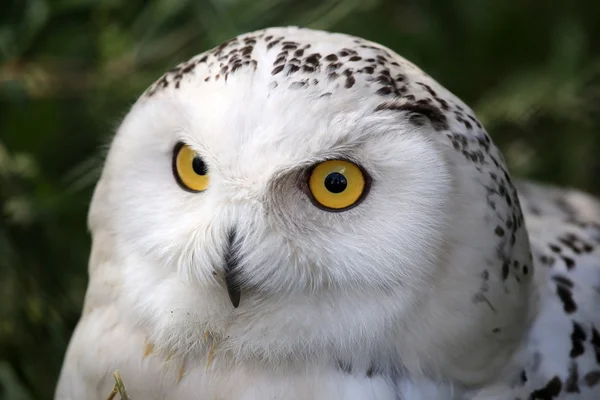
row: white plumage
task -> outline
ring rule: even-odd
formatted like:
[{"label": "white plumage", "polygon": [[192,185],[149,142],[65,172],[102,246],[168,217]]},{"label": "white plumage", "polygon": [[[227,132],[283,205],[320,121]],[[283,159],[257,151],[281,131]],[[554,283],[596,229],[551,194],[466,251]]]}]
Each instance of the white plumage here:
[{"label": "white plumage", "polygon": [[134,399],[228,400],[297,399],[600,399],[600,204],[589,196],[522,183],[517,194],[501,155],[469,107],[412,64],[383,46],[350,36],[297,28],[272,28],[237,37],[172,69],[153,85],[133,107],[116,133],[92,202],[89,223],[93,238],[89,283],[83,313],[70,344],[56,392],[56,399],[105,399],[113,386],[112,373],[117,368]]}]

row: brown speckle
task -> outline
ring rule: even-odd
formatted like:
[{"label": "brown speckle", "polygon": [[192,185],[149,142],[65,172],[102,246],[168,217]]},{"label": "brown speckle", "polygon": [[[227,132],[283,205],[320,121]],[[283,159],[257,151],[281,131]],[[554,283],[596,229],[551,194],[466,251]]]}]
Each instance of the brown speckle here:
[{"label": "brown speckle", "polygon": [[176,383],[179,383],[182,379],[185,373],[185,361],[180,368],[178,373],[178,377],[177,378]]},{"label": "brown speckle", "polygon": [[142,360],[143,360],[153,353],[154,351],[155,346],[153,343],[147,342],[145,346],[143,355]]}]

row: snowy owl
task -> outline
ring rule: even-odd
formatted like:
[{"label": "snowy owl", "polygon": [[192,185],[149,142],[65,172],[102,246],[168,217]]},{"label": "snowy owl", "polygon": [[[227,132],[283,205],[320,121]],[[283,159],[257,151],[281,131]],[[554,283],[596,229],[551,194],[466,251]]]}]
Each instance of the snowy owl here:
[{"label": "snowy owl", "polygon": [[89,266],[89,282],[82,314],[67,351],[55,395],[59,400],[106,399],[113,386],[112,372],[118,369],[132,399],[227,400],[263,400],[600,399],[600,203],[581,192],[512,181],[502,156],[470,108],[419,68],[382,45],[347,35],[292,27],[268,29],[241,35],[168,71],[141,96],[124,119],[113,140],[90,207],[89,224],[93,240]]}]

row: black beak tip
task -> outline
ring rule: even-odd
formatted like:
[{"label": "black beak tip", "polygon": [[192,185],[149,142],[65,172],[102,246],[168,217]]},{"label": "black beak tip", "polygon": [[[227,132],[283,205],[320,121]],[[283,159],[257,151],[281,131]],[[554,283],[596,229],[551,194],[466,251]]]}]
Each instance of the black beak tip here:
[{"label": "black beak tip", "polygon": [[227,280],[227,291],[231,302],[234,308],[238,308],[240,302],[241,296],[241,292],[238,288],[231,284],[230,280]]},{"label": "black beak tip", "polygon": [[228,235],[227,247],[225,254],[225,279],[226,287],[231,303],[235,309],[239,306],[241,295],[241,288],[237,281],[236,277],[239,273],[238,268],[238,254],[236,254],[235,242],[236,238],[236,233],[235,229],[231,229]]}]

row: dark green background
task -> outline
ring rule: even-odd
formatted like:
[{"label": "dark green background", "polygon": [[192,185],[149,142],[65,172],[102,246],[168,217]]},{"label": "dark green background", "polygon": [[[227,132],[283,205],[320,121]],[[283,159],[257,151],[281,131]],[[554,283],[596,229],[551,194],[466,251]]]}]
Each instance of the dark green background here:
[{"label": "dark green background", "polygon": [[274,25],[301,25],[355,34],[384,44],[411,60],[472,106],[504,152],[513,174],[576,187],[600,194],[600,1],[496,0],[386,0],[55,0],[0,0],[0,399],[50,399],[66,345],[78,317],[85,288],[89,238],[86,229],[86,215],[93,186],[101,168],[103,150],[119,122],[137,96],[166,69],[239,33]]}]

